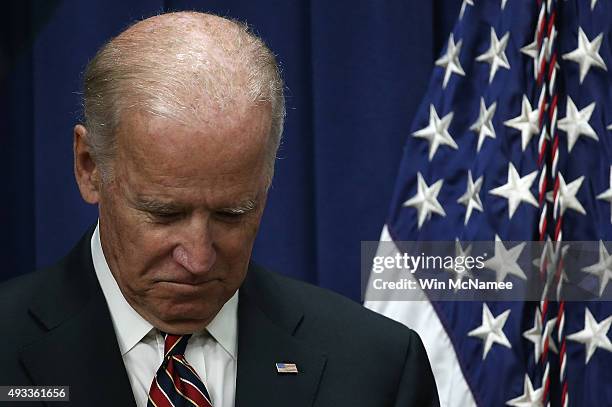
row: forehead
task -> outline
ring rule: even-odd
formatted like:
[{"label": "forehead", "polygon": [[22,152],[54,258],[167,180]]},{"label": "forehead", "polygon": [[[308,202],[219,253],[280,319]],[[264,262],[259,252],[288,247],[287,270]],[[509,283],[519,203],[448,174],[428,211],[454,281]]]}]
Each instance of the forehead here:
[{"label": "forehead", "polygon": [[127,114],[123,117],[117,133],[117,154],[115,164],[115,175],[120,177],[138,194],[181,196],[185,199],[202,199],[217,196],[242,194],[251,195],[256,193],[266,181],[266,161],[268,157],[270,122],[270,114],[268,108],[255,106],[241,111],[215,112],[195,122],[181,123],[174,120],[135,112]]}]

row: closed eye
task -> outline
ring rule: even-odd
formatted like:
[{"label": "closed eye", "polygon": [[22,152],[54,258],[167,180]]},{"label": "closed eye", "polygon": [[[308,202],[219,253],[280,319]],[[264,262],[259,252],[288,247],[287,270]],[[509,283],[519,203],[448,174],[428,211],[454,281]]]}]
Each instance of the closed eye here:
[{"label": "closed eye", "polygon": [[167,223],[171,221],[176,220],[182,217],[183,214],[180,212],[149,212],[149,216],[155,221],[156,221],[160,223]]},{"label": "closed eye", "polygon": [[235,210],[237,211],[222,211],[216,212],[216,216],[222,220],[229,221],[237,221],[244,217],[247,212],[245,211]]}]

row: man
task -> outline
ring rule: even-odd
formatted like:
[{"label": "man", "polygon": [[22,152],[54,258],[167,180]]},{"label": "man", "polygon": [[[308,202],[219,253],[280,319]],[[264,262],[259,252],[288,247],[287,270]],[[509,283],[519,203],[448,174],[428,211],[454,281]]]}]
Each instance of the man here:
[{"label": "man", "polygon": [[429,406],[438,404],[435,384],[424,349],[417,334],[334,294],[259,269],[248,262],[270,185],[284,118],[283,86],[274,57],[264,44],[240,24],[219,17],[192,12],[159,15],[137,23],[104,46],[87,66],[84,79],[84,124],[74,128],[74,171],[83,200],[99,206],[99,221],[64,260],[52,268],[6,283],[0,290],[0,321],[7,331],[0,356],[0,385],[69,385],[71,404],[78,406],[359,406]]}]

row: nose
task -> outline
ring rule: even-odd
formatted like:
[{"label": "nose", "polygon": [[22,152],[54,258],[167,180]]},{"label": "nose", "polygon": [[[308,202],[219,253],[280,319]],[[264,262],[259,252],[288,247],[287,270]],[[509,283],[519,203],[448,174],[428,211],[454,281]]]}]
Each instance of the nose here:
[{"label": "nose", "polygon": [[212,267],[216,260],[216,254],[210,229],[208,219],[199,219],[191,222],[186,226],[180,243],[173,249],[173,258],[188,271],[194,274],[202,274],[208,272]]}]

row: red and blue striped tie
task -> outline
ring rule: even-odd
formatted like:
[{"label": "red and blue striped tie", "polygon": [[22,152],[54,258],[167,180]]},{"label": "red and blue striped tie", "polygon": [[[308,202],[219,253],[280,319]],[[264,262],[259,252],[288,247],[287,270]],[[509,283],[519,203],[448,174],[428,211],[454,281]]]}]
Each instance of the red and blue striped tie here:
[{"label": "red and blue striped tie", "polygon": [[147,407],[180,407],[185,406],[194,407],[212,407],[211,399],[207,390],[204,384],[194,369],[189,364],[186,360],[184,355],[187,343],[191,335],[185,335],[181,336],[162,333],[165,339],[164,359],[154,378],[150,388]]}]

